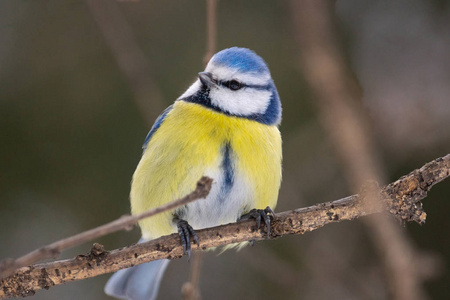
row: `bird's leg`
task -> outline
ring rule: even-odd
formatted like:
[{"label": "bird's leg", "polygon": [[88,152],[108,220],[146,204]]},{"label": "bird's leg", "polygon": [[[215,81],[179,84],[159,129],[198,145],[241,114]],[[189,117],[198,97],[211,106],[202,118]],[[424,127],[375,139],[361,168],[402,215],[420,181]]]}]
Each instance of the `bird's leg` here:
[{"label": "bird's leg", "polygon": [[199,240],[193,228],[189,225],[187,221],[183,220],[176,220],[177,224],[178,231],[184,251],[184,254],[187,254],[188,258],[189,261],[190,257],[191,249],[191,243],[190,238],[192,235],[192,239],[193,237],[195,243],[199,246]]},{"label": "bird's leg", "polygon": [[263,220],[267,228],[267,235],[270,236],[271,232],[271,217],[273,220],[273,218],[275,214],[271,208],[269,207],[264,208],[266,209],[253,209],[249,212],[241,216],[239,220],[240,221],[242,220],[255,219],[257,223],[257,229],[261,229],[261,220]]}]

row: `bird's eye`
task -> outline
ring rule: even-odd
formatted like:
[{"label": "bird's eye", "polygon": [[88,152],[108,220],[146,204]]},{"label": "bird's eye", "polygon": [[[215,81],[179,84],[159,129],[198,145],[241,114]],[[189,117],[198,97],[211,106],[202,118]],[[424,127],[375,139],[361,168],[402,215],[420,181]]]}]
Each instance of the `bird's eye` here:
[{"label": "bird's eye", "polygon": [[232,81],[229,81],[227,86],[229,86],[227,87],[234,91],[241,89],[242,86],[241,83],[235,80],[231,80]]}]

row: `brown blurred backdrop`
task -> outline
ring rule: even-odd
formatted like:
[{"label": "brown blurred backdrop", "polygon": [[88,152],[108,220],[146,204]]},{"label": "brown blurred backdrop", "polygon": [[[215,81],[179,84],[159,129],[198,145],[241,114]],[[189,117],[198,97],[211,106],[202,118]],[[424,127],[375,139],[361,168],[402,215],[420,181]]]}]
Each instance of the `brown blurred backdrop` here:
[{"label": "brown blurred backdrop", "polygon": [[[133,85],[117,58],[114,45],[94,17],[93,8],[84,1],[2,0],[0,7],[0,258],[16,257],[45,244],[104,223],[129,212],[128,192],[131,176],[140,158],[142,143],[155,117],[187,88],[202,68],[206,39],[206,9],[204,1],[174,1],[104,2],[107,18],[99,22],[110,22],[114,33],[126,35],[142,55],[137,73],[145,78],[142,85]],[[389,180],[393,180],[450,151],[450,6],[448,1],[362,1],[336,1],[338,25],[348,62],[362,90],[361,102],[369,111],[378,150]],[[260,242],[237,253],[229,251],[221,255],[211,252],[205,254],[201,272],[200,287],[203,299],[390,299],[381,263],[366,226],[359,220],[334,224],[302,236],[291,236],[272,241]],[[219,1],[217,50],[233,46],[249,47],[267,60],[281,97],[284,111],[281,129],[284,148],[284,178],[276,212],[342,198],[350,193],[334,149],[317,117],[315,101],[299,67],[298,55],[302,50],[296,42],[290,7],[286,1]],[[405,229],[421,252],[439,258],[438,275],[426,282],[426,290],[431,299],[445,299],[449,297],[450,226],[446,216],[450,208],[450,183],[446,181],[436,186],[423,202],[428,216],[426,225],[408,224]],[[105,276],[55,287],[37,293],[34,299],[108,299],[103,293],[103,286],[109,276]],[[176,299],[180,297],[181,286],[188,278],[190,264],[184,258],[170,264],[163,281],[159,299]],[[120,232],[99,240],[108,250],[138,241],[139,229],[131,232]],[[91,246],[87,244],[65,252],[63,258],[87,252]],[[148,95],[144,104],[138,102],[141,95]],[[126,53],[134,52],[121,43]]]}]

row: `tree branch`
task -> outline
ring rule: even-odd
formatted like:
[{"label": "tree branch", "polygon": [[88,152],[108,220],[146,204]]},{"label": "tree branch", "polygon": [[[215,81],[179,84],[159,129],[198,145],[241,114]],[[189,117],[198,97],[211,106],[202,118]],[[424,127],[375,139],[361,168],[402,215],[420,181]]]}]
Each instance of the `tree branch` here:
[{"label": "tree branch", "polygon": [[206,52],[204,56],[203,61],[205,67],[216,51],[217,35],[217,4],[218,6],[217,0],[206,0],[207,10],[207,25],[206,48]]},{"label": "tree branch", "polygon": [[212,183],[212,179],[208,177],[202,177],[197,183],[197,187],[193,192],[182,198],[173,201],[153,209],[148,210],[138,215],[125,215],[111,222],[58,241],[33,251],[15,260],[8,259],[0,263],[0,279],[9,275],[15,270],[34,263],[41,260],[58,257],[62,251],[76,246],[100,237],[120,230],[131,229],[140,220],[189,203],[202,198],[206,198],[210,191]]},{"label": "tree branch", "polygon": [[[379,199],[386,207],[381,209],[379,205],[368,206],[363,199],[369,194],[373,197],[373,190],[363,188],[360,194],[351,196],[338,200],[276,214],[272,224],[271,236],[267,236],[265,231],[255,229],[255,222],[251,220],[214,227],[197,231],[202,250],[244,241],[255,240],[273,239],[290,234],[302,234],[322,227],[327,224],[347,220],[351,220],[372,214],[381,212],[385,209],[403,222],[414,221],[420,224],[425,222],[426,214],[423,210],[421,200],[426,197],[432,186],[450,176],[450,154],[429,163],[381,189],[377,193]],[[148,242],[106,252],[102,245],[96,244],[87,255],[79,255],[72,259],[40,264],[22,268],[0,282],[0,299],[22,296],[23,297],[33,295],[38,289],[48,289],[52,286],[72,281],[85,279],[143,263],[164,258],[175,259],[183,256],[183,250],[177,234],[172,234]]]},{"label": "tree branch", "polygon": [[[384,184],[386,176],[371,128],[369,112],[365,108],[361,101],[361,94],[343,53],[343,47],[338,35],[334,3],[324,0],[316,0],[298,1],[292,0],[292,15],[297,37],[302,50],[299,52],[305,77],[315,96],[314,102],[318,108],[318,115],[343,166],[343,172],[352,190],[355,194],[368,178]],[[391,291],[392,299],[399,300],[419,300],[427,298],[423,284],[424,278],[417,266],[422,264],[422,257],[406,233],[398,228],[393,220],[384,215],[377,218],[368,218],[364,220],[368,226],[373,243],[380,254],[381,261],[384,267],[386,276],[386,283]],[[376,205],[378,202],[370,197],[365,197],[367,205]]]},{"label": "tree branch", "polygon": [[113,1],[101,0],[86,0],[86,3],[91,13],[93,18],[97,24],[100,32],[103,36],[106,44],[109,48],[119,68],[127,81],[133,95],[133,99],[143,120],[151,127],[154,121],[158,116],[160,112],[164,110],[165,106],[161,92],[155,84],[154,75],[151,67],[144,51],[139,45],[132,28],[127,20],[122,13],[117,3]]}]

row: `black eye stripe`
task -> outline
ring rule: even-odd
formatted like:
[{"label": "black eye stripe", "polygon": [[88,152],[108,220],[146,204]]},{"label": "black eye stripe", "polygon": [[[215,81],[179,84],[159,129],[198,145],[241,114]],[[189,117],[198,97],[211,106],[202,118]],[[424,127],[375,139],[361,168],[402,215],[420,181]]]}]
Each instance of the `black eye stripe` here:
[{"label": "black eye stripe", "polygon": [[[258,90],[269,90],[270,88],[270,84],[265,85],[247,84],[240,82],[239,81],[240,87],[239,89],[246,88],[250,88]],[[230,87],[230,83],[236,80],[231,80],[229,81],[218,81],[218,85],[219,84],[228,88],[231,89]]]},{"label": "black eye stripe", "polygon": [[243,86],[243,84],[236,80],[232,80],[228,81],[223,81],[222,84],[224,86],[231,90],[235,91],[241,89]]}]

